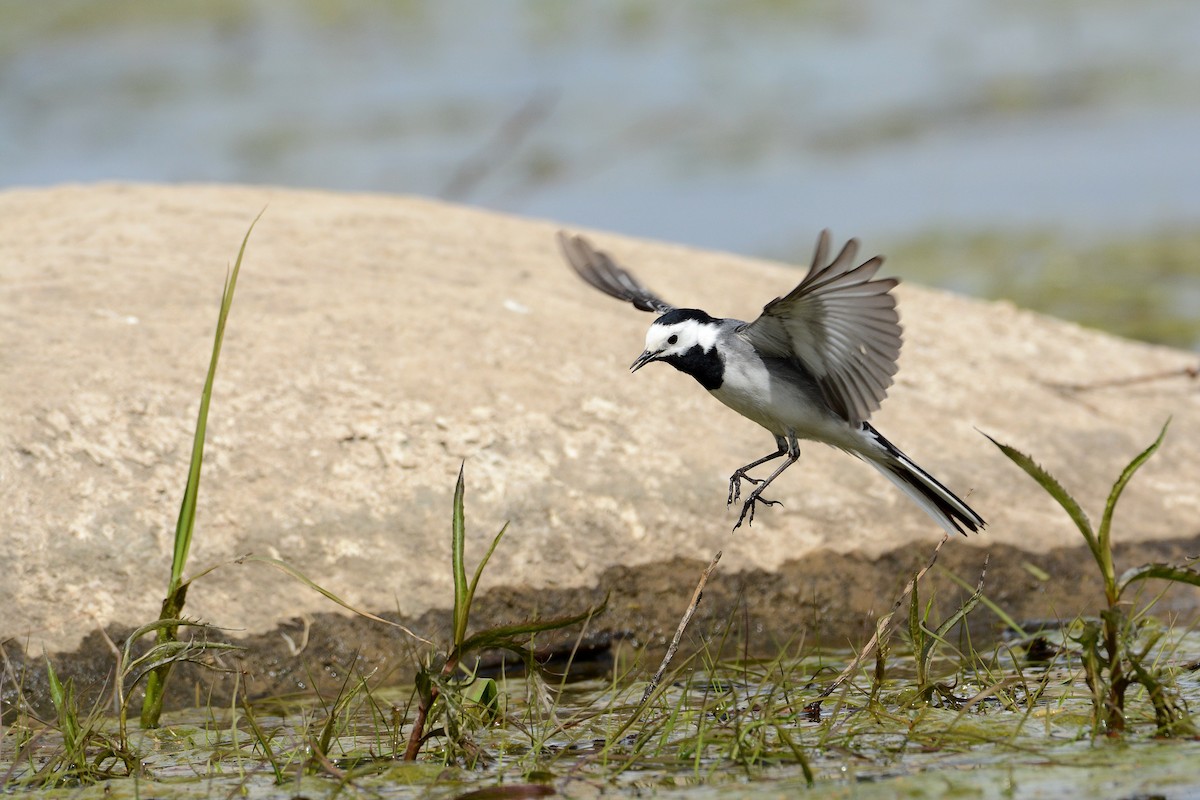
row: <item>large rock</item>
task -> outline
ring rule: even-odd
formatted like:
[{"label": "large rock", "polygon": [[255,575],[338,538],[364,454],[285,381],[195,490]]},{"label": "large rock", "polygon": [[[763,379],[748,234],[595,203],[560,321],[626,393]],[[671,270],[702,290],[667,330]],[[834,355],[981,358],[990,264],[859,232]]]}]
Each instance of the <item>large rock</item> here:
[{"label": "large rock", "polygon": [[[611,591],[610,610],[592,630],[629,632],[650,641],[674,626],[702,565],[718,548],[725,552],[699,624],[724,622],[739,603],[765,637],[788,641],[817,628],[840,644],[889,608],[912,568],[926,559],[942,532],[901,494],[856,459],[815,444],[772,489],[784,506],[760,510],[753,526],[733,534],[724,496],[730,471],[773,448],[770,435],[711,400],[690,378],[660,365],[629,375],[650,318],[597,293],[574,277],[556,251],[555,225],[410,198],[236,187],[102,185],[0,193],[0,524],[6,567],[0,574],[0,638],[29,653],[74,651],[97,627],[119,632],[156,617],[161,602],[222,281],[251,219],[267,207],[249,243],[214,391],[190,572],[225,563],[191,588],[187,613],[277,644],[298,619],[315,621],[308,652],[362,646],[363,628],[314,591],[261,564],[228,564],[246,552],[283,559],[356,607],[427,625],[450,600],[449,523],[454,474],[465,459],[470,563],[506,520],[512,525],[485,576],[483,615],[498,618],[577,609]],[[994,553],[988,591],[1016,614],[1067,614],[1095,599],[1077,588],[1092,572],[1067,515],[980,435],[981,430],[1036,455],[1097,515],[1118,470],[1174,417],[1166,445],[1130,485],[1115,523],[1135,559],[1195,550],[1200,512],[1200,392],[1182,376],[1082,392],[1063,387],[1180,369],[1196,362],[1196,355],[1127,341],[996,303],[985,303],[904,284],[898,290],[906,337],[898,380],[874,422],[881,431],[971,503],[990,522],[986,533],[949,544],[942,559],[973,582],[985,549]],[[746,319],[799,279],[795,268],[597,233],[591,236],[670,300]]]}]

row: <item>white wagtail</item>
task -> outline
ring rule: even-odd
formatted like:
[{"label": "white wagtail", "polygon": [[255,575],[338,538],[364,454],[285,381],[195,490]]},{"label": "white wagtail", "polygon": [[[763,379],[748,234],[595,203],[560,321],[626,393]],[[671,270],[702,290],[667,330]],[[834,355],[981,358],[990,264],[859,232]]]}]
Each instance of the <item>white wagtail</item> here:
[{"label": "white wagtail", "polygon": [[[777,504],[762,497],[762,491],[800,457],[798,439],[816,440],[846,451],[870,463],[950,533],[981,530],[986,523],[976,512],[875,430],[866,420],[880,405],[893,381],[902,340],[895,299],[890,293],[898,279],[873,279],[883,260],[879,255],[855,267],[858,242],[852,238],[832,261],[827,261],[831,239],[827,230],[820,234],[809,273],[791,292],[768,303],[754,322],[716,318],[699,309],[670,306],[584,238],[559,232],[559,242],[565,258],[583,280],[604,293],[660,315],[648,329],[644,352],[631,364],[631,371],[660,360],[693,377],[719,401],[773,433],[778,450],[737,469],[729,479],[728,505],[740,499],[743,479],[757,485],[744,502],[735,529],[753,521],[755,503]],[[766,479],[752,478],[747,471],[780,457],[787,459]]]}]

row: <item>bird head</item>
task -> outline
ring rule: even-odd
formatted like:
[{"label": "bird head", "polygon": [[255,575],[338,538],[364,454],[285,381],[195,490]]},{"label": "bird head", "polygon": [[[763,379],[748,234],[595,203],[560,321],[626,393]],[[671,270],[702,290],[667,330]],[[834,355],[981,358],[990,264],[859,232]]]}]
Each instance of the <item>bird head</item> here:
[{"label": "bird head", "polygon": [[644,352],[631,364],[631,371],[636,371],[647,364],[656,361],[679,359],[697,347],[706,353],[714,347],[718,330],[717,321],[706,313],[697,309],[672,309],[654,322],[647,332]]}]

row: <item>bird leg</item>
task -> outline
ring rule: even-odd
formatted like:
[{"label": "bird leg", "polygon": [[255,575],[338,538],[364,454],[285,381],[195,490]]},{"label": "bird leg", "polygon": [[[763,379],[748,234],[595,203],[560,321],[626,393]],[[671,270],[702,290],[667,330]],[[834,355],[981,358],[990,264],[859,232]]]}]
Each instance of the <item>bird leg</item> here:
[{"label": "bird leg", "polygon": [[759,459],[736,469],[730,477],[730,497],[725,501],[725,505],[733,505],[742,495],[742,481],[749,481],[753,483],[762,483],[761,477],[749,477],[750,470],[775,459],[787,455],[787,439],[780,437],[775,437],[775,441],[779,444],[779,449]]},{"label": "bird leg", "polygon": [[731,505],[740,498],[741,486],[741,481],[746,480],[754,484],[761,484],[763,480],[751,477],[747,472],[751,469],[785,455],[789,453],[789,445],[787,440],[782,437],[776,437],[778,449],[774,452],[741,467],[732,474],[729,480],[729,490],[727,505]]},{"label": "bird leg", "polygon": [[756,503],[762,503],[766,505],[776,505],[781,503],[761,497],[762,492],[782,473],[799,459],[800,453],[798,445],[794,437],[790,436],[787,440],[781,440],[783,444],[782,451],[772,455],[744,468],[745,469],[783,455],[787,455],[787,460],[782,464],[765,480],[750,479],[749,476],[743,476],[757,484],[755,489],[750,493],[744,503],[738,520],[733,528],[734,532],[744,523],[752,525]]}]

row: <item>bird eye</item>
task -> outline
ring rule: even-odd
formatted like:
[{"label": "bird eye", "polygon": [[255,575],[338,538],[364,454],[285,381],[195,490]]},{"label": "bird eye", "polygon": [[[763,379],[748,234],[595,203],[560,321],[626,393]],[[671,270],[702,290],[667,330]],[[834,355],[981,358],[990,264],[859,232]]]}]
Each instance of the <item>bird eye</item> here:
[{"label": "bird eye", "polygon": [[667,340],[669,345],[675,345],[678,341],[678,336],[673,334]]}]

